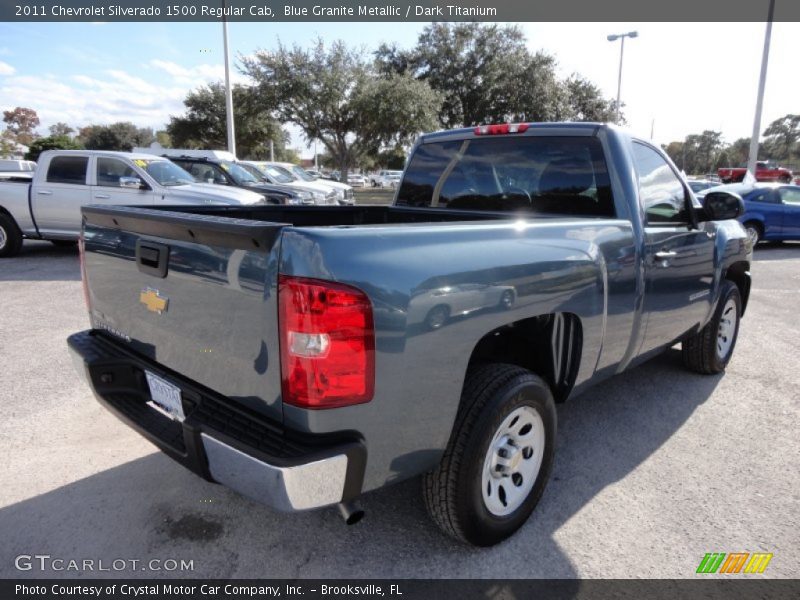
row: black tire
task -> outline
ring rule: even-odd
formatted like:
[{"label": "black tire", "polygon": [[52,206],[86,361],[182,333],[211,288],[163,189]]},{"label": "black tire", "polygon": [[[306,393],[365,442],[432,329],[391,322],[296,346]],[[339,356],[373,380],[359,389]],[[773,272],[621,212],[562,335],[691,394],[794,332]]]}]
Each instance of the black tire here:
[{"label": "black tire", "polygon": [[[460,541],[477,546],[489,546],[499,543],[513,534],[526,522],[541,497],[551,472],[555,447],[556,413],[551,391],[543,380],[529,371],[513,365],[501,364],[490,364],[479,367],[468,374],[462,395],[461,406],[450,440],[440,463],[435,470],[424,475],[423,492],[426,507],[432,519],[444,532]],[[488,509],[483,498],[483,470],[490,444],[507,416],[520,407],[532,408],[541,417],[545,439],[540,466],[533,485],[522,502],[512,513],[498,517]]]},{"label": "black tire", "polygon": [[51,243],[56,247],[72,248],[77,246],[78,242],[75,240],[50,240]]},{"label": "black tire", "polygon": [[[720,297],[714,315],[707,325],[697,334],[683,341],[682,346],[682,353],[684,365],[690,370],[703,374],[716,374],[724,371],[732,356],[738,336],[741,314],[741,297],[738,288],[733,282],[725,281],[722,286]],[[734,319],[732,332],[723,337],[720,325],[723,319]],[[726,344],[729,336],[732,342],[723,352],[719,351],[723,340]]]},{"label": "black tire", "polygon": [[788,175],[780,178],[779,181],[780,183],[789,184],[792,182],[792,176],[788,176]]},{"label": "black tire", "polygon": [[429,311],[425,319],[425,323],[429,329],[433,330],[438,329],[445,325],[450,315],[450,310],[448,306],[444,305],[437,305]]},{"label": "black tire", "polygon": [[762,240],[763,236],[763,227],[759,222],[755,221],[749,221],[743,224],[748,236],[748,239],[752,242],[753,248]]},{"label": "black tire", "polygon": [[23,236],[16,223],[9,215],[0,212],[0,258],[6,258],[16,256],[20,252],[23,242]]}]

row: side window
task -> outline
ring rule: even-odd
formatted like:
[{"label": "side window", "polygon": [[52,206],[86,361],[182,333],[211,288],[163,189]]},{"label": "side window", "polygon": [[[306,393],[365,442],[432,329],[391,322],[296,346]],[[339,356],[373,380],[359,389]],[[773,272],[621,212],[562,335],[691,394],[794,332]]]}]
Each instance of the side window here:
[{"label": "side window", "polygon": [[755,192],[747,197],[749,201],[769,203],[775,204],[780,203],[780,199],[776,195],[772,189],[762,189]]},{"label": "side window", "polygon": [[120,160],[111,158],[98,157],[96,164],[96,177],[98,186],[113,187],[120,187],[120,177],[138,177],[138,175],[131,166]]},{"label": "side window", "polygon": [[667,223],[689,223],[689,217],[686,206],[686,193],[681,181],[668,164],[656,151],[640,143],[633,143],[633,156],[638,172],[640,195],[648,224]]},{"label": "side window", "polygon": [[81,185],[85,185],[88,162],[88,157],[74,156],[56,156],[51,161],[48,170],[46,181],[49,183],[61,183]]},{"label": "side window", "polygon": [[781,199],[783,203],[796,205],[800,206],[800,188],[788,187],[790,188],[781,188],[779,192]]}]

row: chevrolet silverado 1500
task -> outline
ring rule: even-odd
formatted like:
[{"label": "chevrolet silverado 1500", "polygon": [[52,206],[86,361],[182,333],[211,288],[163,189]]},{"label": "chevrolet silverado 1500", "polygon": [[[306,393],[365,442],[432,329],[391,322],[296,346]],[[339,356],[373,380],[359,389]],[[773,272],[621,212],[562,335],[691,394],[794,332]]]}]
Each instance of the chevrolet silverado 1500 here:
[{"label": "chevrolet silverado 1500", "polygon": [[663,151],[612,126],[592,124],[492,125],[424,135],[414,147],[392,206],[318,207],[85,207],[81,265],[92,328],[68,339],[78,367],[102,404],[176,460],[201,476],[280,510],[300,510],[337,504],[350,522],[360,517],[356,502],[361,493],[424,473],[424,498],[432,518],[450,535],[475,545],[491,545],[509,536],[527,520],[542,494],[554,460],[556,405],[680,342],[686,367],[701,373],[720,373],[730,360],[749,293],[751,247],[737,218],[743,210],[741,197],[725,192],[710,192],[701,206]]},{"label": "chevrolet silverado 1500", "polygon": [[243,190],[219,188],[211,185],[196,184],[187,173],[164,158],[157,158],[152,155],[105,151],[78,151],[56,150],[42,153],[35,173],[21,173],[15,176],[8,174],[0,176],[0,258],[14,256],[20,251],[24,238],[49,240],[56,244],[74,244],[78,238],[81,226],[81,207],[88,204],[127,205],[132,204],[210,204],[245,205],[266,201],[263,195]]}]

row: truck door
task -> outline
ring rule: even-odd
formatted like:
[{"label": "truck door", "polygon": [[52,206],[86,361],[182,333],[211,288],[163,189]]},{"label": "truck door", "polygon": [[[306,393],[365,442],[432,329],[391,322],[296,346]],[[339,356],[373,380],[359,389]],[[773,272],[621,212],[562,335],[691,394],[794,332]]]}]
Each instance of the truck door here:
[{"label": "truck door", "polygon": [[646,327],[640,354],[674,343],[683,334],[698,326],[709,313],[714,272],[714,223],[704,223],[699,230],[691,227],[691,196],[680,178],[657,150],[643,143],[633,142],[633,156],[638,178],[641,208],[643,213],[646,248],[644,255],[645,285],[644,312]]},{"label": "truck door", "polygon": [[38,177],[32,188],[32,211],[39,231],[45,236],[77,235],[80,231],[81,221],[80,207],[90,203],[90,190],[87,180],[89,155],[71,154],[57,155],[52,157],[47,166],[47,172]]},{"label": "truck door", "polygon": [[93,161],[91,184],[91,204],[121,205],[152,205],[154,201],[154,193],[132,166],[124,160],[110,157],[96,156]]}]

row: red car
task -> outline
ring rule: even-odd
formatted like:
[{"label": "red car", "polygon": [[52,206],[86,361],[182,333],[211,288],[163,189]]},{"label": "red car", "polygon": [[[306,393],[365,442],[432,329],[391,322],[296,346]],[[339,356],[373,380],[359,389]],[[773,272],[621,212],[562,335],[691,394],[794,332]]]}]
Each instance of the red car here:
[{"label": "red car", "polygon": [[[793,178],[793,174],[790,170],[765,161],[758,161],[756,164],[756,171],[755,176],[757,181],[762,182],[770,182],[791,183]],[[719,168],[718,175],[723,183],[727,183],[742,182],[747,171],[745,166],[740,168]]]}]

